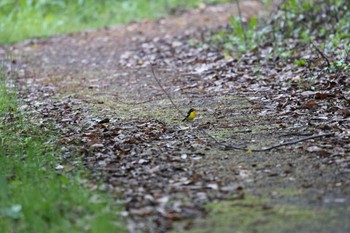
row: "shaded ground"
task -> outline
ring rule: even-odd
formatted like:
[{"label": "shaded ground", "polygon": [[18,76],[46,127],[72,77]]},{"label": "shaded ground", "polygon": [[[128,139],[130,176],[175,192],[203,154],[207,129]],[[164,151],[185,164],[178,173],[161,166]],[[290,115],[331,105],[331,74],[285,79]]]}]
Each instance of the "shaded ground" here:
[{"label": "shaded ground", "polygon": [[[349,114],[346,110],[350,103],[348,90],[325,88],[323,92],[299,90],[292,95],[282,95],[294,88],[292,84],[306,74],[294,67],[285,67],[282,63],[263,70],[253,57],[246,57],[239,61],[227,59],[218,51],[205,43],[211,36],[210,29],[216,30],[226,24],[230,15],[237,14],[235,5],[219,5],[166,19],[42,40],[33,41],[4,48],[2,53],[12,53],[13,65],[19,69],[19,84],[23,85],[23,109],[37,114],[39,123],[43,126],[53,122],[63,135],[60,141],[63,145],[60,168],[68,172],[73,168],[78,150],[82,155],[84,163],[91,171],[93,182],[104,183],[98,188],[108,191],[125,200],[127,221],[131,233],[141,229],[147,232],[166,232],[174,225],[180,231],[197,225],[199,232],[230,232],[235,229],[245,232],[323,232],[349,232],[350,200]],[[148,64],[156,64],[156,71],[163,85],[184,113],[192,106],[198,110],[198,119],[193,123],[181,123],[181,118],[152,77]],[[248,149],[255,149],[322,133],[336,133],[332,138],[319,138],[265,152],[250,152]],[[264,10],[255,2],[247,1],[241,4],[243,14],[248,18]],[[221,200],[235,200],[212,205],[208,220],[202,220],[208,213],[204,205]],[[215,141],[247,149],[243,151],[228,149]],[[235,222],[238,216],[230,213],[244,212],[247,218]],[[194,41],[201,41],[205,44],[199,47],[190,45]],[[344,86],[350,84],[348,73],[344,75]],[[247,221],[256,218],[251,212],[261,214],[256,221]],[[320,211],[324,218],[312,218]],[[216,226],[221,219],[227,219],[220,227]],[[336,108],[331,114],[326,110],[331,107]],[[214,218],[221,211],[225,217]],[[251,196],[264,198],[257,201]],[[245,228],[240,229],[243,221]],[[268,215],[272,218],[262,218]]]}]

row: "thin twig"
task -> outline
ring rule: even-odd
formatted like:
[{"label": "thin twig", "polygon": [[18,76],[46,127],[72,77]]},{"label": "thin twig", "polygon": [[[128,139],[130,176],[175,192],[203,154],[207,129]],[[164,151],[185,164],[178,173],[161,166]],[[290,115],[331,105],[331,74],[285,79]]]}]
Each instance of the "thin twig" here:
[{"label": "thin twig", "polygon": [[310,136],[313,134],[311,133],[305,133],[291,132],[292,133],[281,134],[280,137],[284,137],[295,136]]},{"label": "thin twig", "polygon": [[347,49],[346,55],[344,61],[347,62],[349,58],[349,55],[350,49]]},{"label": "thin twig", "polygon": [[154,101],[158,101],[162,99],[156,99],[152,98],[142,101],[138,102],[134,101],[136,102],[124,101],[122,100],[117,98],[116,101],[120,102],[121,104],[130,105],[139,105],[152,102]]},{"label": "thin twig", "polygon": [[229,146],[222,142],[217,141],[215,138],[203,129],[199,129],[199,131],[200,131],[212,139],[215,143],[224,147],[225,149],[226,150],[230,150],[228,149],[235,150],[241,150],[245,151],[247,150],[246,148],[230,145]]},{"label": "thin twig", "polygon": [[271,13],[270,15],[268,24],[271,24],[273,20],[274,22],[275,20],[274,18],[276,14],[277,16],[277,14],[281,9],[281,7],[285,4],[286,0],[282,0],[284,1],[279,2],[277,6],[275,8]]},{"label": "thin twig", "polygon": [[280,147],[295,144],[300,142],[317,138],[323,137],[334,136],[334,133],[325,133],[327,134],[323,134],[315,135],[311,136],[296,140],[288,142],[281,143],[276,145],[260,149],[253,149],[250,151],[256,152],[260,152],[267,151]]},{"label": "thin twig", "polygon": [[330,62],[326,55],[314,44],[312,40],[310,40],[311,43],[316,50],[327,63],[327,66],[330,67]]},{"label": "thin twig", "polygon": [[242,14],[239,2],[239,0],[236,0],[236,3],[237,7],[240,20],[240,25],[242,29],[245,43],[245,47],[248,48],[248,42],[245,30],[244,29],[243,23],[242,20]]},{"label": "thin twig", "polygon": [[276,29],[276,24],[277,22],[275,18],[283,5],[284,5],[286,0],[282,0],[284,1],[280,1],[280,2],[271,13],[267,25],[272,25],[272,29],[273,45],[273,57],[276,57],[276,48],[278,45],[277,46]]},{"label": "thin twig", "polygon": [[334,136],[334,133],[328,133],[315,135],[292,141],[282,143],[268,147],[257,149],[249,149],[245,147],[241,147],[232,145],[228,145],[222,142],[217,141],[213,136],[208,133],[203,129],[199,130],[211,138],[215,143],[221,145],[222,147],[223,145],[225,150],[238,150],[256,152],[262,152],[269,151],[276,148],[285,146],[299,143],[300,142],[309,140],[317,138],[324,137]]},{"label": "thin twig", "polygon": [[154,68],[152,64],[150,64],[150,68],[152,73],[153,78],[154,78],[159,86],[166,95],[167,97],[170,101],[174,107],[179,113],[181,116],[185,116],[184,115],[178,107],[173,101],[171,97],[168,93],[163,87],[159,79],[158,79],[154,70]]}]

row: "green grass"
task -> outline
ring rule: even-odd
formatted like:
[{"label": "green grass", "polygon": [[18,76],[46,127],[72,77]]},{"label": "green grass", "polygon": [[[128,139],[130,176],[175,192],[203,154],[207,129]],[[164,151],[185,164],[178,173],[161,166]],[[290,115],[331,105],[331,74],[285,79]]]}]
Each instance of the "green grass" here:
[{"label": "green grass", "polygon": [[99,28],[111,25],[126,23],[139,20],[157,18],[163,16],[177,8],[181,9],[186,8],[193,8],[203,3],[226,2],[229,0],[131,0],[103,0],[99,1],[89,0],[79,0],[75,1],[63,0],[57,0],[53,1],[47,0],[2,0],[0,3],[0,44],[11,43],[34,37],[45,37],[61,33],[66,33],[84,30],[94,28]]},{"label": "green grass", "polygon": [[7,233],[13,232],[20,233],[82,232],[126,232],[122,219],[118,215],[122,207],[115,203],[111,197],[105,194],[90,190],[82,185],[81,176],[85,174],[82,168],[77,168],[74,174],[63,174],[56,171],[58,153],[53,144],[56,135],[52,132],[45,132],[30,122],[30,116],[19,111],[15,93],[6,86],[6,79],[0,77],[0,181],[0,233]]}]

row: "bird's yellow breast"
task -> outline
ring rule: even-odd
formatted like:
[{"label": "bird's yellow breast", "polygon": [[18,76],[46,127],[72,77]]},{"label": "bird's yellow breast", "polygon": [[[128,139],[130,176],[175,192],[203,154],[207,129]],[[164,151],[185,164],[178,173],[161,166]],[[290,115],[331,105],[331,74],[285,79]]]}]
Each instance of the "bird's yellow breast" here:
[{"label": "bird's yellow breast", "polygon": [[188,119],[189,120],[193,120],[195,118],[196,114],[196,113],[197,112],[193,111],[189,114]]}]

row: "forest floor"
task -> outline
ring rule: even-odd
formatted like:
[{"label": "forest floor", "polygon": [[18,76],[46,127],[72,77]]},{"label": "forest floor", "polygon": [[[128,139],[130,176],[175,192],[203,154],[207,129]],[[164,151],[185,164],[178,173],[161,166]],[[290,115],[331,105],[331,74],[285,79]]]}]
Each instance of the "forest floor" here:
[{"label": "forest floor", "polygon": [[[341,82],[329,76],[306,82],[303,77],[311,75],[309,70],[283,61],[262,62],[254,51],[238,60],[225,56],[211,45],[212,34],[225,28],[230,16],[238,14],[235,4],[211,6],[158,20],[140,22],[118,27],[35,40],[0,48],[0,55],[12,54],[9,61],[18,74],[17,78],[23,110],[32,113],[40,127],[54,127],[61,136],[59,142],[62,148],[57,169],[69,173],[80,159],[90,172],[90,182],[125,203],[125,215],[129,232],[166,232],[170,231],[215,232],[350,232],[350,134],[349,91],[343,88],[350,85],[349,73],[343,74]],[[266,12],[263,7],[254,1],[244,1],[241,5],[242,14],[247,18]],[[183,115],[171,103],[151,73],[150,64],[154,67],[155,74]],[[191,107],[197,110],[197,118],[192,122],[182,122],[183,116]],[[318,53],[311,49],[304,52],[318,57]],[[310,86],[320,87],[313,90]]]}]

